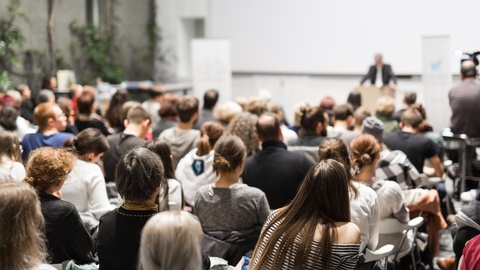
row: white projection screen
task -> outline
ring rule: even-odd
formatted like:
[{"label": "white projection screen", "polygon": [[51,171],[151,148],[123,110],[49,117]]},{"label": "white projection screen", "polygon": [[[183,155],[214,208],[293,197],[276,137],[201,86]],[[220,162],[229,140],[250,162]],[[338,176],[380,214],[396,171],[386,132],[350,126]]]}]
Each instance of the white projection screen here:
[{"label": "white projection screen", "polygon": [[355,0],[324,1],[319,0],[211,0],[210,29],[208,36],[212,38],[226,38],[230,40],[232,53],[232,68],[233,72],[308,74],[364,74],[373,62],[373,55],[378,52],[383,54],[385,63],[391,63],[396,74],[413,75],[422,73],[422,54],[421,40],[422,36],[448,35],[451,39],[452,56],[451,67],[452,73],[458,74],[459,62],[454,55],[453,50],[476,51],[480,49],[480,0],[453,1],[441,0],[404,0],[400,1],[370,0],[361,1]]}]

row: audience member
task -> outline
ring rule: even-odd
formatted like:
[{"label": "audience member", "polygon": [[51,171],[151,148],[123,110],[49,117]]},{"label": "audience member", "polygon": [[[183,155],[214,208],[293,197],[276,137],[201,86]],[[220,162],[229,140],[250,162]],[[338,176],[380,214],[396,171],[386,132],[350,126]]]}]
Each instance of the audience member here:
[{"label": "audience member", "polygon": [[230,102],[225,102],[220,104],[216,106],[213,112],[215,119],[221,123],[222,125],[226,127],[230,122],[233,119],[242,113],[243,110],[241,106],[237,102],[229,101]]},{"label": "audience member", "polygon": [[480,118],[477,116],[480,115],[480,106],[477,105],[480,100],[480,82],[476,79],[477,75],[477,70],[475,64],[471,61],[464,61],[461,66],[461,83],[453,87],[448,94],[450,106],[452,111],[451,122],[451,128],[453,133],[458,134],[465,134],[471,138],[480,137]]},{"label": "audience member", "polygon": [[225,130],[225,134],[229,134],[239,136],[245,144],[247,148],[247,157],[251,156],[258,152],[259,148],[259,142],[256,136],[255,137],[256,128],[255,126],[258,119],[258,116],[249,112],[243,112],[232,120],[231,120]]},{"label": "audience member", "polygon": [[378,205],[376,193],[370,188],[354,180],[351,174],[351,170],[350,159],[348,149],[344,142],[337,138],[326,138],[319,147],[318,151],[319,159],[321,160],[333,159],[343,164],[349,180],[349,189],[350,207],[351,221],[359,227],[361,232],[361,252],[366,248],[373,250],[377,248],[379,234],[378,221]]},{"label": "audience member", "polygon": [[42,89],[47,89],[51,91],[53,93],[54,89],[55,91],[57,87],[57,80],[55,76],[46,75],[43,79],[42,82]]},{"label": "audience member", "polygon": [[124,124],[124,120],[122,116],[122,108],[123,104],[127,101],[127,92],[123,89],[119,89],[112,97],[108,107],[105,114],[105,118],[112,129],[116,133],[123,131],[125,128]]},{"label": "audience member", "polygon": [[362,124],[363,122],[366,118],[371,116],[371,114],[369,110],[368,110],[364,107],[359,107],[354,111],[354,115],[353,116],[355,121],[354,122],[354,129],[352,130],[356,131],[361,132],[362,128]]},{"label": "audience member", "polygon": [[238,182],[244,168],[245,160],[247,156],[245,145],[240,138],[234,135],[223,135],[215,145],[214,152],[213,170],[218,176],[217,182],[207,186],[200,187],[195,198],[194,213],[199,217],[204,232],[213,244],[203,250],[210,256],[222,257],[228,261],[230,265],[236,265],[242,256],[253,249],[257,241],[263,225],[270,213],[270,208],[265,194],[259,189]]},{"label": "audience member", "polygon": [[55,97],[54,93],[50,90],[46,89],[43,89],[39,91],[36,97],[36,105],[38,105],[42,103],[49,103],[54,104],[55,102]]},{"label": "audience member", "polygon": [[350,105],[346,104],[341,104],[343,105],[338,105],[334,107],[334,119],[333,117],[334,122],[332,130],[329,131],[328,136],[331,137],[336,137],[342,139],[349,148],[349,146],[351,141],[361,133],[359,132],[350,130],[354,123],[353,111]]},{"label": "audience member", "polygon": [[[150,128],[151,120],[150,114],[141,106],[137,106],[130,109],[127,116],[125,131],[114,134],[107,137],[109,148],[104,154],[102,160],[104,165],[105,177],[106,182],[114,182],[115,176],[115,169],[121,156],[136,146],[145,145],[147,141],[144,138]],[[115,194],[109,194],[110,197],[117,195]]]},{"label": "audience member", "polygon": [[38,197],[34,189],[25,183],[8,183],[4,184],[0,184],[0,219],[2,222],[0,233],[0,258],[0,269],[19,270],[29,269],[36,270],[56,270],[52,266],[45,264],[47,255],[43,235],[43,230],[45,225],[45,221],[42,214]]},{"label": "audience member", "polygon": [[195,217],[187,212],[183,211],[168,211],[153,216],[146,224],[142,232],[139,256],[139,269],[146,270],[162,270],[181,269],[190,270],[199,269],[202,263],[203,258],[203,266],[208,270],[210,263],[207,256],[202,256],[201,247],[203,236],[201,225]]},{"label": "audience member", "polygon": [[462,264],[460,270],[465,270],[476,269],[480,268],[480,237],[476,236],[466,243],[464,248],[463,251],[463,255]]},{"label": "audience member", "polygon": [[206,185],[214,183],[218,178],[213,170],[214,152],[213,148],[220,137],[223,135],[224,127],[217,122],[207,121],[200,128],[201,135],[197,147],[188,153],[180,160],[175,172],[176,177],[182,184],[185,200],[189,205],[194,206],[195,195],[200,187]]},{"label": "audience member", "polygon": [[101,168],[96,164],[108,149],[109,145],[107,140],[100,130],[93,128],[87,128],[78,134],[76,138],[69,139],[64,143],[64,147],[71,148],[75,153],[77,157],[74,167],[61,189],[63,199],[74,204],[80,215],[87,229],[91,232],[95,230],[98,226],[98,221],[101,216],[112,209],[108,199],[104,176]]},{"label": "audience member", "polygon": [[20,182],[25,178],[26,174],[24,166],[21,159],[21,152],[19,140],[17,136],[13,133],[9,131],[1,131],[0,134],[0,183],[5,182]]},{"label": "audience member", "polygon": [[61,110],[62,110],[66,117],[66,126],[64,131],[68,133],[71,133],[76,135],[79,131],[76,125],[75,124],[76,113],[73,108],[73,102],[70,98],[64,97],[59,97],[57,103]]},{"label": "audience member", "polygon": [[377,100],[375,111],[375,117],[382,121],[384,125],[384,135],[385,137],[395,132],[399,131],[399,123],[395,120],[392,117],[395,109],[394,104],[394,99],[389,96],[383,96]]},{"label": "audience member", "polygon": [[288,128],[286,124],[285,123],[284,113],[281,108],[274,103],[270,101],[267,105],[267,111],[276,115],[279,121],[283,139],[281,140],[287,145],[289,141],[294,140],[298,138],[298,136],[296,132]]},{"label": "audience member", "polygon": [[384,143],[392,150],[399,150],[405,153],[415,167],[420,173],[424,173],[424,164],[425,159],[428,159],[433,168],[432,172],[428,171],[425,171],[426,175],[441,177],[443,174],[443,167],[440,159],[437,153],[437,147],[433,141],[418,134],[417,135],[419,125],[422,123],[422,118],[419,112],[413,109],[408,109],[402,114],[400,126],[401,127],[401,131],[396,132],[384,138]]},{"label": "audience member", "polygon": [[39,129],[37,133],[30,134],[26,134],[22,141],[22,159],[25,164],[31,151],[41,147],[48,146],[57,148],[61,148],[66,140],[75,136],[74,134],[63,132],[66,127],[66,116],[57,104],[43,103],[37,106],[34,111],[34,116],[35,122],[38,126]]},{"label": "audience member", "polygon": [[178,118],[177,105],[179,101],[179,97],[177,95],[173,95],[166,93],[162,100],[161,106],[158,112],[160,119],[158,123],[153,127],[152,136],[154,138],[158,138],[161,133],[165,130],[174,127],[178,127]]},{"label": "audience member", "polygon": [[161,118],[159,115],[158,111],[160,110],[164,92],[165,91],[161,88],[153,88],[148,90],[149,95],[149,99],[144,101],[141,105],[145,109],[151,114],[152,118],[152,126],[156,126],[158,122],[159,122]]},{"label": "audience member", "polygon": [[[163,166],[159,157],[151,151],[143,147],[138,147],[129,151],[120,159],[116,168],[116,176],[115,180],[118,191],[124,200],[122,206],[103,215],[100,220],[97,242],[98,254],[100,266],[101,270],[120,269],[136,269],[138,264],[138,257],[140,244],[141,232],[147,221],[158,212],[158,206],[155,202],[161,189],[166,189],[167,183],[163,176],[164,172]],[[140,108],[148,114],[146,110],[141,107]]]},{"label": "audience member", "polygon": [[215,121],[215,118],[213,112],[214,109],[219,97],[219,93],[216,89],[212,89],[207,91],[206,91],[203,98],[203,107],[199,114],[198,118],[194,125],[195,130],[196,129],[200,129],[203,123],[207,122],[208,121]]},{"label": "audience member", "polygon": [[335,100],[331,97],[329,96],[325,96],[320,102],[319,106],[323,111],[327,113],[328,117],[328,124],[329,126],[333,126],[333,118],[334,114],[333,109],[334,108],[336,104]]},{"label": "audience member", "polygon": [[150,150],[159,156],[162,162],[164,169],[164,177],[167,181],[167,185],[164,189],[160,190],[158,203],[159,203],[159,211],[179,210],[183,209],[184,203],[182,185],[176,178],[174,172],[172,161],[172,154],[170,146],[167,142],[156,138],[151,141],[147,143],[146,148]]},{"label": "audience member", "polygon": [[259,97],[251,97],[247,105],[247,111],[254,115],[259,116],[267,111],[267,101]]},{"label": "audience member", "polygon": [[349,95],[347,99],[347,104],[350,104],[352,107],[353,111],[355,111],[360,107],[362,106],[362,98],[361,93],[357,90],[353,90]]},{"label": "audience member", "polygon": [[262,143],[262,150],[247,159],[244,172],[242,176],[243,182],[251,186],[256,187],[265,192],[271,209],[277,209],[285,206],[295,197],[297,190],[312,164],[307,158],[294,153],[288,152],[286,146],[282,141],[282,133],[279,120],[273,113],[264,113],[258,120],[256,124],[256,135]]},{"label": "audience member", "polygon": [[[352,163],[356,171],[354,179],[367,186],[373,189],[377,195],[379,220],[392,218],[396,219],[401,223],[407,223],[409,220],[409,211],[404,203],[404,196],[401,188],[396,182],[383,179],[376,176],[376,169],[380,159],[380,153],[381,147],[374,137],[369,134],[362,134],[351,141]],[[386,244],[392,244],[396,246],[402,241],[404,234],[400,232],[395,234],[380,234],[378,246],[382,246]],[[403,245],[401,251],[405,251],[411,249],[413,239],[408,238]]]},{"label": "audience member", "polygon": [[401,115],[405,110],[409,108],[414,104],[416,103],[416,100],[417,96],[416,92],[411,91],[407,91],[406,93],[405,91],[404,97],[402,100],[402,108],[396,112],[394,114],[392,118],[398,122],[400,122],[401,116]]},{"label": "audience member", "polygon": [[27,176],[24,180],[35,188],[39,196],[41,204],[41,210],[46,222],[45,233],[47,247],[50,255],[51,255],[50,262],[56,264],[72,259],[79,263],[87,263],[94,262],[95,245],[90,235],[84,225],[75,207],[72,203],[62,200],[60,190],[73,167],[76,159],[74,155],[63,149],[44,147],[33,151],[27,164]]},{"label": "audience member", "polygon": [[103,121],[102,117],[95,113],[96,110],[95,95],[93,92],[86,91],[77,99],[77,117],[75,120],[75,125],[80,132],[88,128],[95,128],[101,130],[102,134],[106,136],[110,135],[110,133],[106,127]]},{"label": "audience member", "polygon": [[17,90],[21,95],[22,101],[20,106],[21,116],[22,117],[31,123],[33,123],[34,119],[33,117],[34,105],[31,99],[31,91],[29,87],[25,84],[21,84],[17,86]]},{"label": "audience member", "polygon": [[293,201],[285,207],[275,211],[270,215],[265,225],[252,257],[250,269],[354,269],[359,255],[360,231],[356,225],[350,222],[351,218],[349,210],[349,179],[343,165],[335,160],[327,159],[321,161],[310,169]]},{"label": "audience member", "polygon": [[299,138],[295,140],[289,141],[288,146],[288,150],[299,154],[306,157],[308,159],[313,163],[316,163],[318,160],[318,154],[317,156],[318,147],[327,135],[328,118],[327,114],[321,108],[317,107],[308,107],[303,110],[300,125],[301,123],[301,129],[299,133]]},{"label": "audience member", "polygon": [[198,116],[199,102],[197,98],[190,96],[183,96],[176,106],[180,121],[177,127],[173,127],[165,130],[159,135],[159,138],[166,141],[171,145],[173,162],[174,169],[176,168],[179,161],[184,156],[190,151],[196,147],[200,135],[200,131],[193,129],[193,123],[197,120]]}]

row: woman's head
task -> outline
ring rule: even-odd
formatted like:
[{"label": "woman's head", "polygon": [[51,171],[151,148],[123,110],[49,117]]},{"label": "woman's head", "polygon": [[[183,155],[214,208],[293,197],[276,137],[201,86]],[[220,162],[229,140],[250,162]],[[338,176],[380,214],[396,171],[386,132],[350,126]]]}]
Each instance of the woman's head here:
[{"label": "woman's head", "polygon": [[140,269],[144,270],[183,269],[189,270],[198,269],[202,262],[201,247],[203,236],[202,228],[199,221],[195,217],[189,213],[184,211],[166,211],[158,214],[152,217],[146,224],[142,232],[141,244],[139,253]]},{"label": "woman's head", "polygon": [[307,107],[302,111],[302,115],[300,123],[302,128],[305,130],[306,134],[326,135],[326,129],[328,125],[328,115],[324,111],[324,110],[319,107]]},{"label": "woman's head", "polygon": [[14,133],[10,131],[1,131],[0,134],[0,163],[1,161],[1,157],[6,157],[9,159],[13,161],[21,162],[21,157],[20,144],[18,136]]},{"label": "woman's head", "polygon": [[259,147],[259,142],[256,135],[256,124],[258,120],[258,116],[255,115],[248,112],[244,112],[239,115],[232,120],[230,122],[225,131],[225,134],[230,134],[235,135],[241,138],[241,139],[245,144],[247,148],[247,155],[249,156],[254,155],[257,151]]},{"label": "woman's head", "polygon": [[201,136],[198,143],[198,149],[197,154],[198,156],[202,156],[208,154],[213,148],[218,139],[223,135],[224,127],[219,123],[211,121],[206,121],[208,122],[203,123],[201,127],[200,126]]},{"label": "woman's head", "polygon": [[352,162],[354,167],[361,169],[366,166],[374,164],[378,160],[381,148],[381,147],[377,140],[372,135],[368,134],[362,134],[357,137],[353,139],[350,145],[352,154]]},{"label": "woman's head", "polygon": [[82,131],[74,138],[68,140],[64,143],[64,147],[73,147],[76,153],[82,160],[96,163],[100,157],[109,149],[109,145],[106,138],[99,129],[93,128],[87,128]]},{"label": "woman's head", "polygon": [[31,269],[41,264],[45,257],[43,237],[42,232],[44,224],[44,219],[42,215],[39,200],[35,190],[25,183],[8,183],[0,185],[0,218],[1,222],[0,239],[0,269],[9,269],[16,270]]},{"label": "woman's head", "polygon": [[124,126],[124,121],[122,113],[122,108],[123,104],[127,101],[127,94],[126,90],[120,89],[111,97],[110,103],[107,110],[105,114],[105,117],[112,128],[123,128]]},{"label": "woman's head", "polygon": [[171,147],[169,143],[163,140],[159,139],[154,139],[146,144],[146,148],[150,150],[159,156],[162,162],[164,169],[164,175],[166,179],[174,179],[175,177],[172,160],[172,154]]},{"label": "woman's head", "polygon": [[16,122],[17,118],[20,114],[18,107],[11,105],[6,105],[8,106],[3,106],[0,110],[0,125],[6,130],[14,131],[17,130],[17,126]]},{"label": "woman's head", "polygon": [[122,156],[116,167],[116,184],[118,192],[127,202],[139,203],[143,203],[154,198],[159,193],[162,188],[166,188],[166,181],[164,177],[164,167],[158,155],[144,147],[138,147],[131,150]]},{"label": "woman's head", "polygon": [[76,159],[73,154],[64,149],[61,149],[49,147],[43,147],[35,150],[30,154],[26,168],[26,176],[25,181],[27,182],[37,190],[51,193],[60,190],[66,178],[72,169]]},{"label": "woman's head", "polygon": [[77,101],[77,109],[79,114],[88,115],[89,115],[94,112],[95,108],[95,92],[86,91],[81,94]]},{"label": "woman's head", "polygon": [[238,169],[241,165],[242,167],[246,157],[246,149],[245,145],[241,139],[237,136],[233,135],[224,135],[216,142],[214,149],[215,155],[214,153],[213,169],[217,175],[224,173],[231,173]]},{"label": "woman's head", "polygon": [[346,144],[342,140],[338,138],[329,137],[324,139],[320,145],[318,153],[319,153],[319,160],[333,159],[339,162],[344,165],[348,178],[351,179],[351,174],[350,170],[351,168],[348,148],[347,148]]}]

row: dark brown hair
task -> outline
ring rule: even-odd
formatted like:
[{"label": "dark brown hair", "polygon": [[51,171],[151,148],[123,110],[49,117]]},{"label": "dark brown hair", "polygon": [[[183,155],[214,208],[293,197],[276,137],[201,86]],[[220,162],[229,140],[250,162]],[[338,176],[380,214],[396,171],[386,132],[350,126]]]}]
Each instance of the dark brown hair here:
[{"label": "dark brown hair", "polygon": [[353,109],[351,105],[349,104],[342,104],[334,107],[334,114],[335,120],[339,120],[342,121],[347,120],[349,116],[353,116]]},{"label": "dark brown hair", "polygon": [[20,114],[20,112],[17,106],[11,105],[6,105],[8,106],[3,106],[0,110],[0,123],[2,127],[6,130],[13,131],[17,130],[17,126],[16,121],[18,117]]},{"label": "dark brown hair", "polygon": [[370,165],[377,157],[380,153],[381,148],[375,137],[369,134],[364,133],[360,135],[351,141],[350,146],[352,153],[352,162],[355,167],[360,170],[365,166]]},{"label": "dark brown hair", "polygon": [[124,124],[122,116],[122,106],[127,100],[127,94],[126,90],[122,89],[119,89],[112,97],[108,108],[105,114],[105,117],[112,128],[123,128]]},{"label": "dark brown hair", "polygon": [[4,156],[13,161],[20,162],[22,162],[21,155],[20,144],[18,136],[14,133],[10,131],[1,131],[0,134],[0,164],[2,163],[2,159]]},{"label": "dark brown hair", "polygon": [[64,142],[63,147],[69,148],[73,148],[76,153],[80,158],[87,154],[92,152],[96,155],[106,152],[109,148],[108,142],[106,138],[99,129],[95,128],[87,128],[82,131],[74,138],[69,139]]},{"label": "dark brown hair", "polygon": [[213,109],[217,102],[219,97],[219,94],[217,90],[213,89],[206,91],[204,95],[204,101],[203,108],[208,109]]},{"label": "dark brown hair", "polygon": [[151,122],[151,114],[140,105],[136,105],[132,107],[128,110],[128,112],[126,118],[128,121],[128,123],[139,124],[141,124],[143,121],[148,120]]},{"label": "dark brown hair", "polygon": [[320,123],[324,124],[327,119],[325,118],[324,111],[319,107],[309,107],[303,109],[300,123],[302,128],[304,128],[307,134],[311,134],[316,132],[316,128],[318,123]]},{"label": "dark brown hair", "polygon": [[[314,263],[321,258],[322,269],[331,269],[331,247],[337,240],[336,222],[351,222],[348,186],[349,181],[344,166],[335,160],[331,159],[321,160],[321,161],[310,169],[302,183],[297,194],[289,205],[277,211],[276,215],[261,233],[260,240],[273,230],[261,254],[256,254],[263,241],[259,240],[252,257],[258,257],[258,263],[254,269],[266,269],[267,265],[272,264],[272,269],[282,269],[282,264],[287,256],[294,261],[294,269],[306,269],[310,262],[309,257],[311,253],[315,253]],[[319,249],[311,249],[312,243],[319,224],[323,225]],[[295,253],[293,247],[297,247]]]},{"label": "dark brown hair", "polygon": [[265,113],[261,115],[256,124],[256,131],[259,138],[262,142],[269,141],[278,141],[280,138],[280,122],[276,114],[270,113]]},{"label": "dark brown hair", "polygon": [[406,92],[405,91],[404,99],[405,103],[410,106],[411,105],[412,105],[416,102],[416,98],[417,98],[416,92],[410,91]]},{"label": "dark brown hair", "polygon": [[242,164],[246,157],[246,149],[245,145],[241,139],[237,136],[233,135],[224,135],[216,142],[214,149],[215,153],[214,155],[213,168],[214,172],[218,175],[222,173],[227,173],[232,172],[236,169]]},{"label": "dark brown hair", "polygon": [[223,135],[224,129],[223,125],[219,123],[211,121],[207,121],[200,126],[201,136],[198,142],[198,146],[197,155],[202,156],[208,154],[212,150],[219,138]]},{"label": "dark brown hair", "polygon": [[95,101],[95,94],[92,92],[88,91],[84,91],[77,101],[77,109],[79,114],[88,115],[89,115],[93,112],[93,108]]},{"label": "dark brown hair", "polygon": [[182,97],[177,105],[177,110],[180,121],[184,123],[188,122],[191,120],[195,113],[198,113],[199,107],[199,102],[197,98],[192,96],[186,96]]},{"label": "dark brown hair", "polygon": [[158,189],[162,190],[167,188],[167,183],[164,174],[164,167],[158,155],[144,147],[136,147],[123,155],[117,165],[116,170],[115,181],[119,194],[123,197],[125,201],[129,201],[137,203],[142,203],[152,198],[152,197]]}]

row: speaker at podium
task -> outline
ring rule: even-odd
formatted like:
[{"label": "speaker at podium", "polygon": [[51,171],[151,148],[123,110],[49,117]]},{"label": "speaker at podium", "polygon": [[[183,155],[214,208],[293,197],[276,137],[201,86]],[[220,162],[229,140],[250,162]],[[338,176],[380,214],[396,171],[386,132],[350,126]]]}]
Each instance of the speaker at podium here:
[{"label": "speaker at podium", "polygon": [[391,87],[387,86],[384,86],[380,88],[378,88],[374,86],[361,86],[356,89],[360,93],[362,102],[362,106],[369,110],[373,115],[375,112],[376,103],[377,101],[380,97],[388,95],[389,96],[394,97],[395,89]]}]

